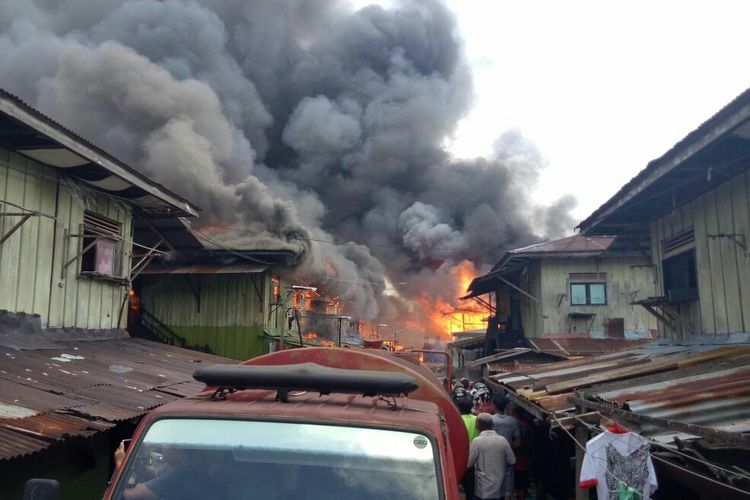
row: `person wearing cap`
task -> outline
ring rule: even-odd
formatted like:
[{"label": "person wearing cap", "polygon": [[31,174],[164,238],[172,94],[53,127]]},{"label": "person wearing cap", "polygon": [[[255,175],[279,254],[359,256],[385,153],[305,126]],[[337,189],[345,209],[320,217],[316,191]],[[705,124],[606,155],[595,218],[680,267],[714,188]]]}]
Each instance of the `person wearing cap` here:
[{"label": "person wearing cap", "polygon": [[515,456],[508,441],[494,431],[494,423],[491,415],[487,413],[480,413],[476,419],[476,425],[480,433],[470,444],[470,452],[467,467],[474,467],[475,487],[474,493],[477,499],[486,500],[498,500],[502,498],[503,492],[503,480],[506,474],[506,468],[515,464]]}]

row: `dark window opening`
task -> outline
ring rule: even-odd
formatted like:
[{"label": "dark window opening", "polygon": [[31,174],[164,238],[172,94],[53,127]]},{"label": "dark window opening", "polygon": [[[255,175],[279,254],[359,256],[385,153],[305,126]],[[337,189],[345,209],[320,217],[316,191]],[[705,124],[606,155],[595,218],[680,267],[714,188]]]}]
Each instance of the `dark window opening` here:
[{"label": "dark window opening", "polygon": [[84,212],[84,219],[82,245],[83,252],[81,256],[80,267],[81,274],[111,277],[120,277],[122,269],[122,237],[121,233],[122,227],[121,223],[90,212]]},{"label": "dark window opening", "polygon": [[697,274],[695,258],[695,250],[691,249],[663,261],[663,273],[665,294],[669,297],[670,301],[676,303],[698,300],[698,293]]},{"label": "dark window opening", "polygon": [[606,283],[571,283],[570,288],[570,301],[571,305],[606,305]]}]

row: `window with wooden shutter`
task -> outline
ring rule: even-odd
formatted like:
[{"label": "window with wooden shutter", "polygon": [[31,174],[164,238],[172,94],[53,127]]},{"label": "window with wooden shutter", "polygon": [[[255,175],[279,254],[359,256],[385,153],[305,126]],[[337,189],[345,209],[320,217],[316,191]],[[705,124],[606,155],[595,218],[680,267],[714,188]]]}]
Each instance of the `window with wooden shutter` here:
[{"label": "window with wooden shutter", "polygon": [[120,278],[122,274],[122,223],[91,212],[85,211],[84,216],[81,262],[80,268],[81,274],[114,278]]}]

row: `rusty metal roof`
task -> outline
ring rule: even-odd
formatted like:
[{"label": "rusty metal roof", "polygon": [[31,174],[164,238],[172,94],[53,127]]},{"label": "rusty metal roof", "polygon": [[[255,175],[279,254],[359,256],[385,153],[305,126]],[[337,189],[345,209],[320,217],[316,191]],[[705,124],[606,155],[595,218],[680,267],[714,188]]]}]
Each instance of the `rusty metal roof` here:
[{"label": "rusty metal roof", "polygon": [[[510,392],[519,404],[538,415],[574,409],[574,404],[568,400],[575,395],[647,417],[699,425],[710,428],[740,432],[750,431],[750,334],[736,334],[727,336],[698,337],[685,342],[659,341],[618,352],[597,355],[577,360],[565,361],[494,376],[493,380]],[[643,432],[654,434],[664,431],[646,427]]]},{"label": "rusty metal roof", "polygon": [[119,421],[133,419],[162,404],[200,392],[205,387],[192,379],[193,371],[203,363],[234,363],[234,360],[139,339],[128,338],[99,341],[67,341],[55,343],[56,349],[15,350],[0,348],[0,461],[37,452],[66,437],[89,435],[112,426]]},{"label": "rusty metal roof", "polygon": [[637,345],[647,343],[653,339],[636,339],[632,340],[626,339],[605,338],[573,337],[568,334],[566,336],[530,338],[526,341],[534,348],[544,353],[552,355],[558,355],[566,357],[577,356],[583,356],[620,351]]},{"label": "rusty metal roof", "polygon": [[477,359],[468,363],[467,366],[472,367],[476,367],[497,362],[506,362],[511,361],[517,358],[529,357],[533,357],[536,359],[543,358],[547,358],[549,363],[555,361],[562,359],[566,359],[566,356],[554,353],[547,353],[534,349],[521,347],[509,348],[492,355]]},{"label": "rusty metal roof", "polygon": [[509,251],[508,254],[519,255],[539,255],[563,253],[601,253],[606,251],[616,238],[613,236],[585,236],[578,234],[572,236],[556,240],[539,243],[516,249]]},{"label": "rusty metal roof", "polygon": [[586,236],[577,234],[572,236],[556,240],[538,243],[508,251],[503,256],[492,268],[488,273],[474,278],[467,288],[467,293],[462,300],[488,293],[495,290],[497,286],[496,279],[507,275],[529,260],[556,258],[581,258],[598,257],[606,253],[615,240],[616,236]]}]

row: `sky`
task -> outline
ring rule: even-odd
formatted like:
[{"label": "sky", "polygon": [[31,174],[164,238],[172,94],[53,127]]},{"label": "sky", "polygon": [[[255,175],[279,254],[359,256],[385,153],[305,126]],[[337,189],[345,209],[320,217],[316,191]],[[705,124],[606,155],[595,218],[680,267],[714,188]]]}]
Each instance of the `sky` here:
[{"label": "sky", "polygon": [[505,130],[516,128],[537,145],[547,163],[534,196],[540,202],[551,202],[570,192],[579,202],[572,215],[582,220],[608,199],[651,160],[657,158],[750,85],[750,66],[747,62],[746,24],[750,13],[750,3],[721,1],[701,2],[652,2],[448,0],[448,5],[457,14],[460,32],[471,64],[475,88],[474,106],[447,145],[456,157],[474,157],[488,154],[496,138]]}]

